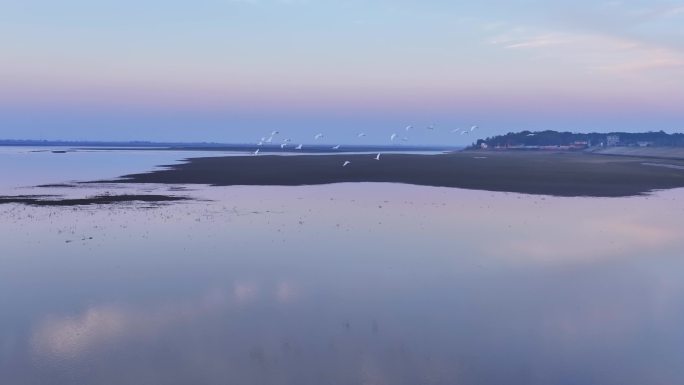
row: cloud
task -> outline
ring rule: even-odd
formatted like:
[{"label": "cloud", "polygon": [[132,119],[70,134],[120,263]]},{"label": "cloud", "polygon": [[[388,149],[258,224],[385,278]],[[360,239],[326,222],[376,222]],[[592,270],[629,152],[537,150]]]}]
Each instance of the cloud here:
[{"label": "cloud", "polygon": [[530,27],[518,26],[499,33],[488,40],[490,44],[513,50],[533,50],[540,54],[546,54],[546,57],[577,65],[589,70],[606,72],[616,74],[622,74],[669,68],[675,69],[684,67],[684,52],[674,49],[638,40],[596,33],[557,31],[547,30]]},{"label": "cloud", "polygon": [[684,4],[683,6],[679,6],[671,8],[665,13],[666,16],[671,17],[680,16],[684,15]]},{"label": "cloud", "polygon": [[511,36],[500,36],[492,40],[492,44],[501,44],[506,48],[510,49],[531,48],[535,48],[556,46],[565,44],[569,44],[572,42],[568,37],[558,34],[551,33],[534,36],[516,38]]}]

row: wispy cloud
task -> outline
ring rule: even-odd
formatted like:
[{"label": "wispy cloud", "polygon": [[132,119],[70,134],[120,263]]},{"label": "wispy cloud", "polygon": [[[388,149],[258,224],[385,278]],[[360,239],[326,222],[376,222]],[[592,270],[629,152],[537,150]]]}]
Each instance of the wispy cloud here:
[{"label": "wispy cloud", "polygon": [[500,35],[496,36],[490,40],[490,44],[500,45],[509,49],[532,48],[549,47],[562,45],[572,43],[572,39],[568,36],[556,33],[536,34],[531,35],[527,34],[525,28],[519,28]]},{"label": "wispy cloud", "polygon": [[647,7],[629,7],[623,2],[616,1],[607,3],[609,10],[614,11],[621,12],[628,17],[629,17],[634,21],[641,21],[643,22],[652,20],[656,20],[664,18],[677,17],[684,14],[684,5],[680,4],[658,4]]},{"label": "wispy cloud", "polygon": [[545,54],[553,58],[576,64],[590,70],[597,70],[615,73],[624,73],[644,71],[667,68],[684,68],[684,52],[676,49],[638,40],[596,33],[582,32],[554,31],[522,26],[517,26],[501,31],[489,39],[489,43],[507,49],[526,49]]}]

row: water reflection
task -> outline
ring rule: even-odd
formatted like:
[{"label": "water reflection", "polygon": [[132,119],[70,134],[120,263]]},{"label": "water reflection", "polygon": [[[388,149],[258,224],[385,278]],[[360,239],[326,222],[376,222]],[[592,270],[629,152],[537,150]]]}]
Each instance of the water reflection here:
[{"label": "water reflection", "polygon": [[60,361],[66,359],[79,359],[92,348],[103,345],[120,338],[130,327],[130,316],[118,309],[105,307],[95,307],[87,310],[82,314],[72,317],[61,317],[49,316],[38,328],[32,337],[32,347],[36,354],[53,360]]},{"label": "water reflection", "polygon": [[663,191],[654,196],[616,199],[555,198],[383,184],[344,184],[312,187],[249,187],[207,188],[192,192],[208,200],[147,209],[123,206],[77,210],[8,206],[1,208],[0,232],[6,235],[5,254],[0,259],[0,371],[9,383],[118,383],[415,384],[494,383],[521,384],[638,384],[677,383],[684,375],[684,292],[681,227],[684,190]]},{"label": "water reflection", "polygon": [[[221,311],[235,311],[258,300],[258,286],[253,283],[235,283],[232,292],[224,288],[212,288],[198,298],[181,302],[157,304],[141,308],[119,305],[95,305],[75,315],[69,316],[48,315],[44,318],[31,333],[31,349],[37,359],[58,362],[83,359],[85,354],[92,354],[96,351],[110,348],[127,340],[147,340],[157,338],[168,329],[203,317],[214,316]],[[291,282],[280,282],[274,287],[273,298],[281,305],[295,302],[298,294]]]},{"label": "water reflection", "polygon": [[[606,217],[600,215],[581,218],[573,218],[570,213],[560,213],[563,223],[554,224],[540,218],[527,222],[524,227],[529,236],[523,237],[516,231],[507,232],[500,235],[495,249],[490,251],[491,255],[501,254],[505,250],[506,257],[550,263],[595,262],[597,257],[606,258],[612,256],[621,257],[632,254],[636,250],[647,250],[654,252],[677,243],[679,236],[677,229],[672,227],[675,223],[645,223],[639,213],[627,215],[619,213],[612,213]],[[549,231],[548,226],[555,226],[557,231]]]},{"label": "water reflection", "polygon": [[23,188],[37,185],[70,183],[76,181],[83,181],[112,179],[126,174],[149,171],[157,166],[174,164],[186,158],[208,156],[224,156],[240,154],[234,152],[212,151],[191,151],[128,149],[130,150],[96,150],[59,148],[69,152],[54,154],[50,148],[40,147],[12,147],[0,146],[0,164],[12,166],[0,168],[0,194],[17,194],[17,188]]}]

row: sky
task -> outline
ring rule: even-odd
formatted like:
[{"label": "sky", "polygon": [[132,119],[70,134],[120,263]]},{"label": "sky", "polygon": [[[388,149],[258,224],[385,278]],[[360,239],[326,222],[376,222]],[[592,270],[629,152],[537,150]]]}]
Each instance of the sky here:
[{"label": "sky", "polygon": [[[468,144],[475,136],[449,134],[452,129],[479,125],[477,138],[513,131],[553,129],[579,132],[650,131],[684,132],[684,1],[490,0],[468,1],[430,0],[167,0],[0,0],[0,138],[21,139],[199,141],[252,142],[276,129],[297,142],[312,142],[315,134],[322,131],[329,142],[358,143],[357,133],[366,132],[365,142],[382,143],[409,124],[415,126],[409,137],[411,144]],[[423,129],[434,124],[436,132]]]}]

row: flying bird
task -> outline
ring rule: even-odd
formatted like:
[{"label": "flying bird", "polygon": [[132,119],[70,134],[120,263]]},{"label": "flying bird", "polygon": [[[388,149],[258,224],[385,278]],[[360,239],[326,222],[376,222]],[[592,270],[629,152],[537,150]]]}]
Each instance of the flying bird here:
[{"label": "flying bird", "polygon": [[302,148],[302,144],[300,144],[294,148],[297,150],[301,150]]},{"label": "flying bird", "polygon": [[381,153],[378,153],[374,159],[376,160],[380,160]]},{"label": "flying bird", "polygon": [[287,143],[283,143],[280,145],[281,149],[284,149],[287,145]]},{"label": "flying bird", "polygon": [[405,127],[405,130],[408,131],[414,127],[411,125],[409,125]]},{"label": "flying bird", "polygon": [[365,137],[366,135],[366,134],[362,132],[357,135],[358,138]]},{"label": "flying bird", "polygon": [[403,137],[401,140],[405,142],[409,140],[409,138],[407,137]]},{"label": "flying bird", "polygon": [[391,141],[394,141],[396,139],[397,135],[396,133],[393,133],[390,138]]},{"label": "flying bird", "polygon": [[428,126],[427,127],[428,130],[433,130],[435,129],[435,125],[434,124],[432,124]]},{"label": "flying bird", "polygon": [[252,154],[256,156],[257,154],[258,156],[259,150],[259,149],[258,149]]},{"label": "flying bird", "polygon": [[272,130],[271,137],[272,137],[280,133],[278,132],[280,131],[275,130],[273,132]]},{"label": "flying bird", "polygon": [[321,133],[319,133],[315,135],[314,138],[316,140],[317,140],[323,137],[323,134]]},{"label": "flying bird", "polygon": [[470,129],[471,132],[478,128],[478,127],[477,125],[473,125]]},{"label": "flying bird", "polygon": [[345,161],[342,166],[345,167],[351,163],[350,161]]},{"label": "flying bird", "polygon": [[337,145],[331,148],[334,150],[338,150],[340,147],[340,145]]}]

